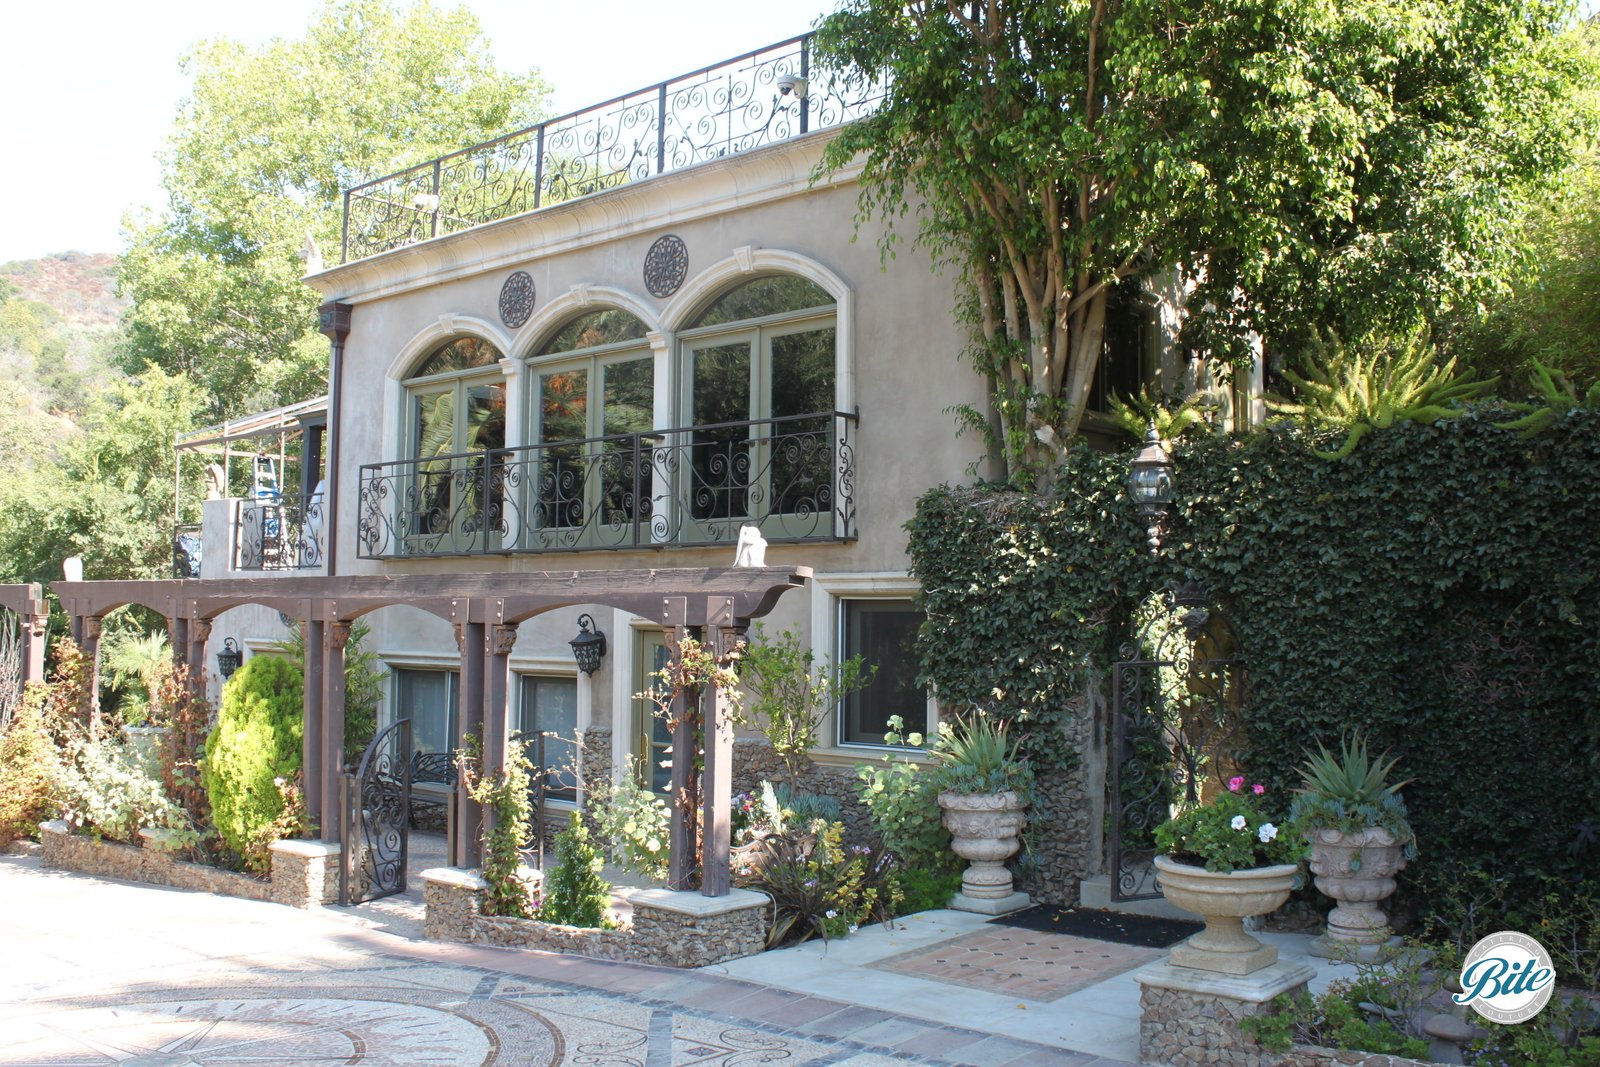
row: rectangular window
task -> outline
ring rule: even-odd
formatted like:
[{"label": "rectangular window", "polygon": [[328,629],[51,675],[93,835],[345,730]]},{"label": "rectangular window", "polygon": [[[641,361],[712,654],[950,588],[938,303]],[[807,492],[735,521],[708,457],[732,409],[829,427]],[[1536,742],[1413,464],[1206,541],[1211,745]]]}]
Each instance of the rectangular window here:
[{"label": "rectangular window", "polygon": [[393,670],[394,686],[391,722],[408,717],[411,721],[412,750],[423,753],[449,753],[454,751],[458,705],[458,671],[439,669],[433,670],[398,668]]},{"label": "rectangular window", "polygon": [[536,776],[543,770],[546,797],[576,802],[578,779],[577,716],[577,687],[575,677],[524,675],[521,680],[521,696],[517,729],[522,735],[529,760]]},{"label": "rectangular window", "polygon": [[845,744],[882,744],[892,716],[900,715],[907,731],[925,731],[929,728],[927,690],[915,680],[920,670],[914,640],[925,615],[911,601],[894,599],[847,599],[840,601],[840,661],[859,655],[876,670],[870,684],[842,700],[839,719],[839,742]]}]

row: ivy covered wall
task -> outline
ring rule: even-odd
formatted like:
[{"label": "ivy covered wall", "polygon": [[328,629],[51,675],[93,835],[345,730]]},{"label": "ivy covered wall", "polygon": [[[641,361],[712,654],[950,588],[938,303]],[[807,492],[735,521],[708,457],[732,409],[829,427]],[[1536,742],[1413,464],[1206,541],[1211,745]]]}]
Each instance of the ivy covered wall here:
[{"label": "ivy covered wall", "polygon": [[1494,427],[1507,413],[1483,408],[1432,427],[1405,423],[1370,435],[1350,457],[1330,463],[1311,454],[1330,443],[1288,428],[1180,443],[1175,450],[1179,501],[1159,560],[1143,553],[1143,530],[1121,488],[1130,455],[1072,451],[1053,503],[995,488],[937,489],[925,495],[908,530],[929,620],[920,638],[924,669],[947,705],[980,704],[1035,721],[1034,754],[1054,776],[1087,777],[1057,730],[1077,715],[1085,685],[1101,687],[1138,602],[1175,579],[1199,579],[1222,600],[1243,643],[1253,692],[1245,710],[1253,773],[1283,796],[1306,749],[1358,725],[1398,757],[1422,854],[1408,876],[1412,885],[1460,865],[1531,885],[1533,877],[1600,878],[1600,432],[1600,413],[1575,412],[1533,439]]}]

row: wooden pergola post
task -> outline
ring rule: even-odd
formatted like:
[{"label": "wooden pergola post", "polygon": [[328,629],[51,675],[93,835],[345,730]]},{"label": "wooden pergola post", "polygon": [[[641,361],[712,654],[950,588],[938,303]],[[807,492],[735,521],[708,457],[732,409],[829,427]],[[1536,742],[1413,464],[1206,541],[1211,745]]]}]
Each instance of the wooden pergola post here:
[{"label": "wooden pergola post", "polygon": [[[482,709],[483,737],[483,771],[486,776],[502,772],[506,766],[509,740],[510,654],[517,637],[517,623],[490,623],[488,627],[486,647],[484,703]],[[485,832],[493,827],[493,813],[485,810],[483,816]]]},{"label": "wooden pergola post", "polygon": [[[701,783],[702,799],[702,895],[712,897],[726,896],[731,888],[731,808],[734,731],[727,694],[716,685],[700,693],[704,740],[704,769]],[[743,633],[733,616],[734,605],[731,598],[718,597],[708,600],[706,637],[718,666],[731,666],[743,645]]]},{"label": "wooden pergola post", "polygon": [[212,628],[211,620],[197,618],[187,620],[187,643],[185,659],[188,665],[187,688],[193,695],[200,696],[205,693],[205,652]]},{"label": "wooden pergola post", "polygon": [[322,795],[325,818],[322,830],[323,840],[338,843],[342,837],[338,808],[345,733],[345,698],[346,694],[345,653],[350,634],[350,622],[334,620],[325,625],[321,746]]},{"label": "wooden pergola post", "polygon": [[25,684],[32,682],[44,682],[46,673],[46,646],[49,617],[49,608],[39,584],[31,583],[20,591],[22,595],[13,599],[7,606],[17,611],[23,645],[21,681]]},{"label": "wooden pergola post", "polygon": [[[469,733],[486,743],[484,732],[486,627],[483,621],[471,621],[470,601],[455,601],[461,608],[458,617],[466,620],[457,624],[461,666],[456,744],[458,750]],[[476,868],[481,861],[481,844],[479,837],[482,821],[482,807],[467,794],[464,782],[458,782],[455,799],[457,815],[454,866]]]},{"label": "wooden pergola post", "polygon": [[323,724],[325,623],[315,616],[313,605],[308,601],[302,621],[305,658],[304,695],[302,729],[303,778],[308,815],[316,823],[323,840],[336,840],[329,833],[337,834],[337,784],[330,799],[325,800],[323,765]]}]

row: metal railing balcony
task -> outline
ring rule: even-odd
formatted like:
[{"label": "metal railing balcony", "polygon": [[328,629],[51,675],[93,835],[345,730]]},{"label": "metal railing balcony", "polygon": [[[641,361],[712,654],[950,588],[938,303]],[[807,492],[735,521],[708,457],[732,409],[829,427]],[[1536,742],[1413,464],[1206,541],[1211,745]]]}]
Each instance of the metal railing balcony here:
[{"label": "metal railing balcony", "polygon": [[287,571],[319,568],[325,561],[325,507],[322,493],[277,495],[240,502],[233,530],[233,569],[239,571]]},{"label": "metal railing balcony", "polygon": [[506,135],[346,190],[340,262],[349,262],[656,175],[746,151],[812,131],[840,125],[873,112],[884,93],[881,81],[866,85],[812,67],[809,33]]},{"label": "metal railing balcony", "polygon": [[853,414],[824,412],[775,419],[717,424],[364,465],[359,480],[357,556],[378,559],[733,545],[743,524],[757,525],[769,542],[851,541],[855,535]]}]

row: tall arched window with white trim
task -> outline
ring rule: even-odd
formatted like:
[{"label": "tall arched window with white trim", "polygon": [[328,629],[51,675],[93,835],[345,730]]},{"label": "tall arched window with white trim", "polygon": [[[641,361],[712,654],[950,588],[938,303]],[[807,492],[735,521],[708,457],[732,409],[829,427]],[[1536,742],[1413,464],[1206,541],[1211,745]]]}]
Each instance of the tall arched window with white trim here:
[{"label": "tall arched window with white trim", "polygon": [[566,323],[530,356],[532,440],[538,447],[529,476],[531,546],[557,548],[620,545],[639,541],[637,526],[649,516],[653,482],[647,435],[654,427],[654,360],[644,323],[627,311],[611,308],[590,311]]},{"label": "tall arched window with white trim", "polygon": [[685,541],[727,542],[743,522],[756,522],[769,540],[811,538],[832,525],[835,498],[837,325],[835,299],[815,283],[793,275],[769,275],[750,280],[714,299],[679,336],[681,408],[691,429],[687,469],[679,474],[690,482],[679,495]]},{"label": "tall arched window with white trim", "polygon": [[500,486],[506,443],[506,395],[499,348],[483,338],[463,335],[435,348],[406,380],[406,448],[411,460],[411,476],[404,480],[398,546],[405,555],[423,555],[488,548],[485,537],[498,537]]}]

